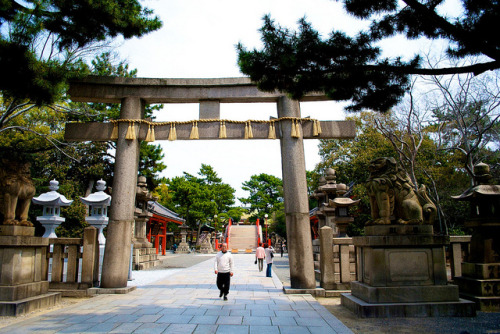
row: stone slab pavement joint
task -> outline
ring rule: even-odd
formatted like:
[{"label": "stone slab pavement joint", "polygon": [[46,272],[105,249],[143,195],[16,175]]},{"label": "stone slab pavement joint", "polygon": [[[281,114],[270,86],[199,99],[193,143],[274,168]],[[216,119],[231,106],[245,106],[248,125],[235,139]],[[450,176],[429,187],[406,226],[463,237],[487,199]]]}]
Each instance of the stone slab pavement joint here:
[{"label": "stone slab pavement joint", "polygon": [[281,333],[353,333],[309,294],[284,294],[281,280],[273,273],[273,278],[265,278],[265,272],[259,272],[252,254],[234,254],[235,273],[231,281],[231,287],[227,302],[218,297],[219,293],[215,283],[216,277],[213,271],[213,257],[191,267],[183,269],[158,281],[142,286],[127,294],[99,295],[88,300],[23,321],[0,329],[0,333],[29,333],[33,332],[50,333],[157,333]]}]

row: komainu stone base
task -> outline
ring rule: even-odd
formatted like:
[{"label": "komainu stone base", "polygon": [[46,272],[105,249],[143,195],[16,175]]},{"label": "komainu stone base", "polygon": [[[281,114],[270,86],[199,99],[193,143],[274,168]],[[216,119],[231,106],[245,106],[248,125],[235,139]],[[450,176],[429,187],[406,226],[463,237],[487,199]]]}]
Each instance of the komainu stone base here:
[{"label": "komainu stone base", "polygon": [[49,292],[42,295],[27,298],[14,301],[0,301],[0,316],[18,316],[32,312],[41,309],[45,309],[56,305],[60,303],[61,299],[61,293],[53,293]]},{"label": "komainu stone base", "polygon": [[61,295],[57,293],[48,292],[49,286],[47,279],[47,255],[49,240],[46,238],[34,237],[34,228],[21,226],[7,226],[1,225],[0,230],[0,316],[16,316],[28,313],[39,309],[53,306],[59,303],[61,299]]},{"label": "komainu stone base", "polygon": [[473,302],[459,299],[459,291],[457,286],[448,284],[446,272],[444,247],[448,241],[446,236],[433,236],[432,226],[420,225],[386,225],[382,226],[371,226],[365,229],[367,236],[353,238],[353,242],[358,251],[358,281],[351,282],[351,294],[343,294],[341,301],[343,305],[361,317],[418,317],[451,316],[475,316],[475,306]]},{"label": "komainu stone base", "polygon": [[474,302],[462,299],[451,302],[432,302],[410,303],[368,303],[356,297],[349,293],[341,294],[341,304],[361,318],[381,318],[404,317],[470,317],[476,315]]},{"label": "komainu stone base", "polygon": [[477,304],[478,310],[486,312],[500,312],[500,263],[466,263],[462,263],[462,277],[454,277],[454,281],[460,288],[460,297],[473,301]]}]

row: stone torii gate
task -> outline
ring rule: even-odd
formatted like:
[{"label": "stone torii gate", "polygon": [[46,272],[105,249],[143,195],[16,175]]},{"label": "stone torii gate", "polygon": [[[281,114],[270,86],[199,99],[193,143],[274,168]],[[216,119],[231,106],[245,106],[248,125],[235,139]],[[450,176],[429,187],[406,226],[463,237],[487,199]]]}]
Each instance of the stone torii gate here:
[{"label": "stone torii gate", "polygon": [[[117,141],[112,199],[105,252],[103,261],[101,283],[101,288],[123,288],[127,286],[130,252],[131,227],[134,217],[134,204],[138,170],[140,140],[164,140],[221,139],[280,139],[282,170],[291,280],[291,287],[297,289],[312,289],[316,287],[311,237],[309,223],[309,213],[303,139],[355,138],[355,126],[353,121],[320,121],[300,117],[300,101],[293,100],[278,92],[262,92],[247,78],[193,79],[163,79],[96,77],[88,77],[71,83],[69,93],[73,101],[84,102],[121,103],[120,120],[108,123],[70,123],[66,125],[65,139],[69,141]],[[199,120],[188,122],[178,122],[152,123],[144,119],[144,105],[156,103],[200,103]],[[278,118],[267,121],[238,122],[220,119],[220,103],[263,103],[276,103]],[[302,97],[301,102],[329,100],[324,94],[310,94]],[[194,126],[197,134],[193,136]]]}]

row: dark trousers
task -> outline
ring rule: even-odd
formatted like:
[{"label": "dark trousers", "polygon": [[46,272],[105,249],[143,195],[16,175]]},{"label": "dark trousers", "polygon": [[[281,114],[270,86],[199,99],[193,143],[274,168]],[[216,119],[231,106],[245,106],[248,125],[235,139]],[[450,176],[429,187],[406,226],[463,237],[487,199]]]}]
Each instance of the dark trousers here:
[{"label": "dark trousers", "polygon": [[261,260],[259,257],[258,262],[258,266],[260,273],[263,269],[263,259],[264,261],[263,257]]},{"label": "dark trousers", "polygon": [[229,272],[225,273],[220,273],[220,271],[217,275],[217,286],[218,288],[223,294],[225,296],[229,293],[230,283],[230,274]]}]

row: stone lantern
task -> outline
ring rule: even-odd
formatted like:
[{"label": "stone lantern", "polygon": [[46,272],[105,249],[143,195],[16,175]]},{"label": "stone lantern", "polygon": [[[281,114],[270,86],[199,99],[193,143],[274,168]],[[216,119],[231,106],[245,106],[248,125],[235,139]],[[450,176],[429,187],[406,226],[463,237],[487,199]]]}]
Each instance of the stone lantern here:
[{"label": "stone lantern", "polygon": [[50,191],[32,199],[33,203],[44,206],[42,216],[38,216],[37,219],[45,229],[44,238],[58,238],[54,231],[61,223],[65,221],[66,218],[60,217],[60,206],[69,206],[74,201],[66,199],[66,197],[58,193],[59,183],[56,179],[50,181],[49,186]]},{"label": "stone lantern", "polygon": [[92,226],[99,230],[98,240],[100,246],[105,245],[106,241],[103,233],[103,229],[107,226],[108,222],[107,212],[111,202],[111,196],[105,193],[104,190],[106,190],[106,182],[102,180],[97,181],[97,187],[96,185],[97,192],[93,193],[86,197],[81,197],[80,199],[83,203],[89,207],[89,213],[86,219],[87,223]]},{"label": "stone lantern", "polygon": [[319,219],[319,224],[318,228],[325,226],[330,226],[333,230],[333,235],[339,237],[343,237],[347,236],[347,226],[355,220],[348,215],[348,208],[353,205],[359,202],[359,200],[355,201],[347,197],[343,197],[349,189],[347,185],[340,183],[336,183],[335,169],[329,168],[325,172],[325,177],[320,180],[320,185],[313,195],[313,197],[318,199],[318,208],[317,215]]},{"label": "stone lantern", "polygon": [[479,163],[474,168],[474,177],[477,185],[469,189],[459,196],[451,196],[456,200],[469,202],[470,210],[469,218],[465,221],[465,226],[473,229],[469,255],[462,264],[462,276],[454,279],[460,290],[460,296],[476,302],[479,310],[496,312],[500,311],[500,269],[500,185],[489,185],[491,177],[489,166],[483,163]]},{"label": "stone lantern", "polygon": [[181,254],[190,252],[189,247],[189,246],[186,239],[187,231],[189,228],[189,226],[184,223],[184,224],[180,226],[181,232],[181,238],[182,238],[181,242],[178,247],[176,251],[176,253],[181,253]]}]

